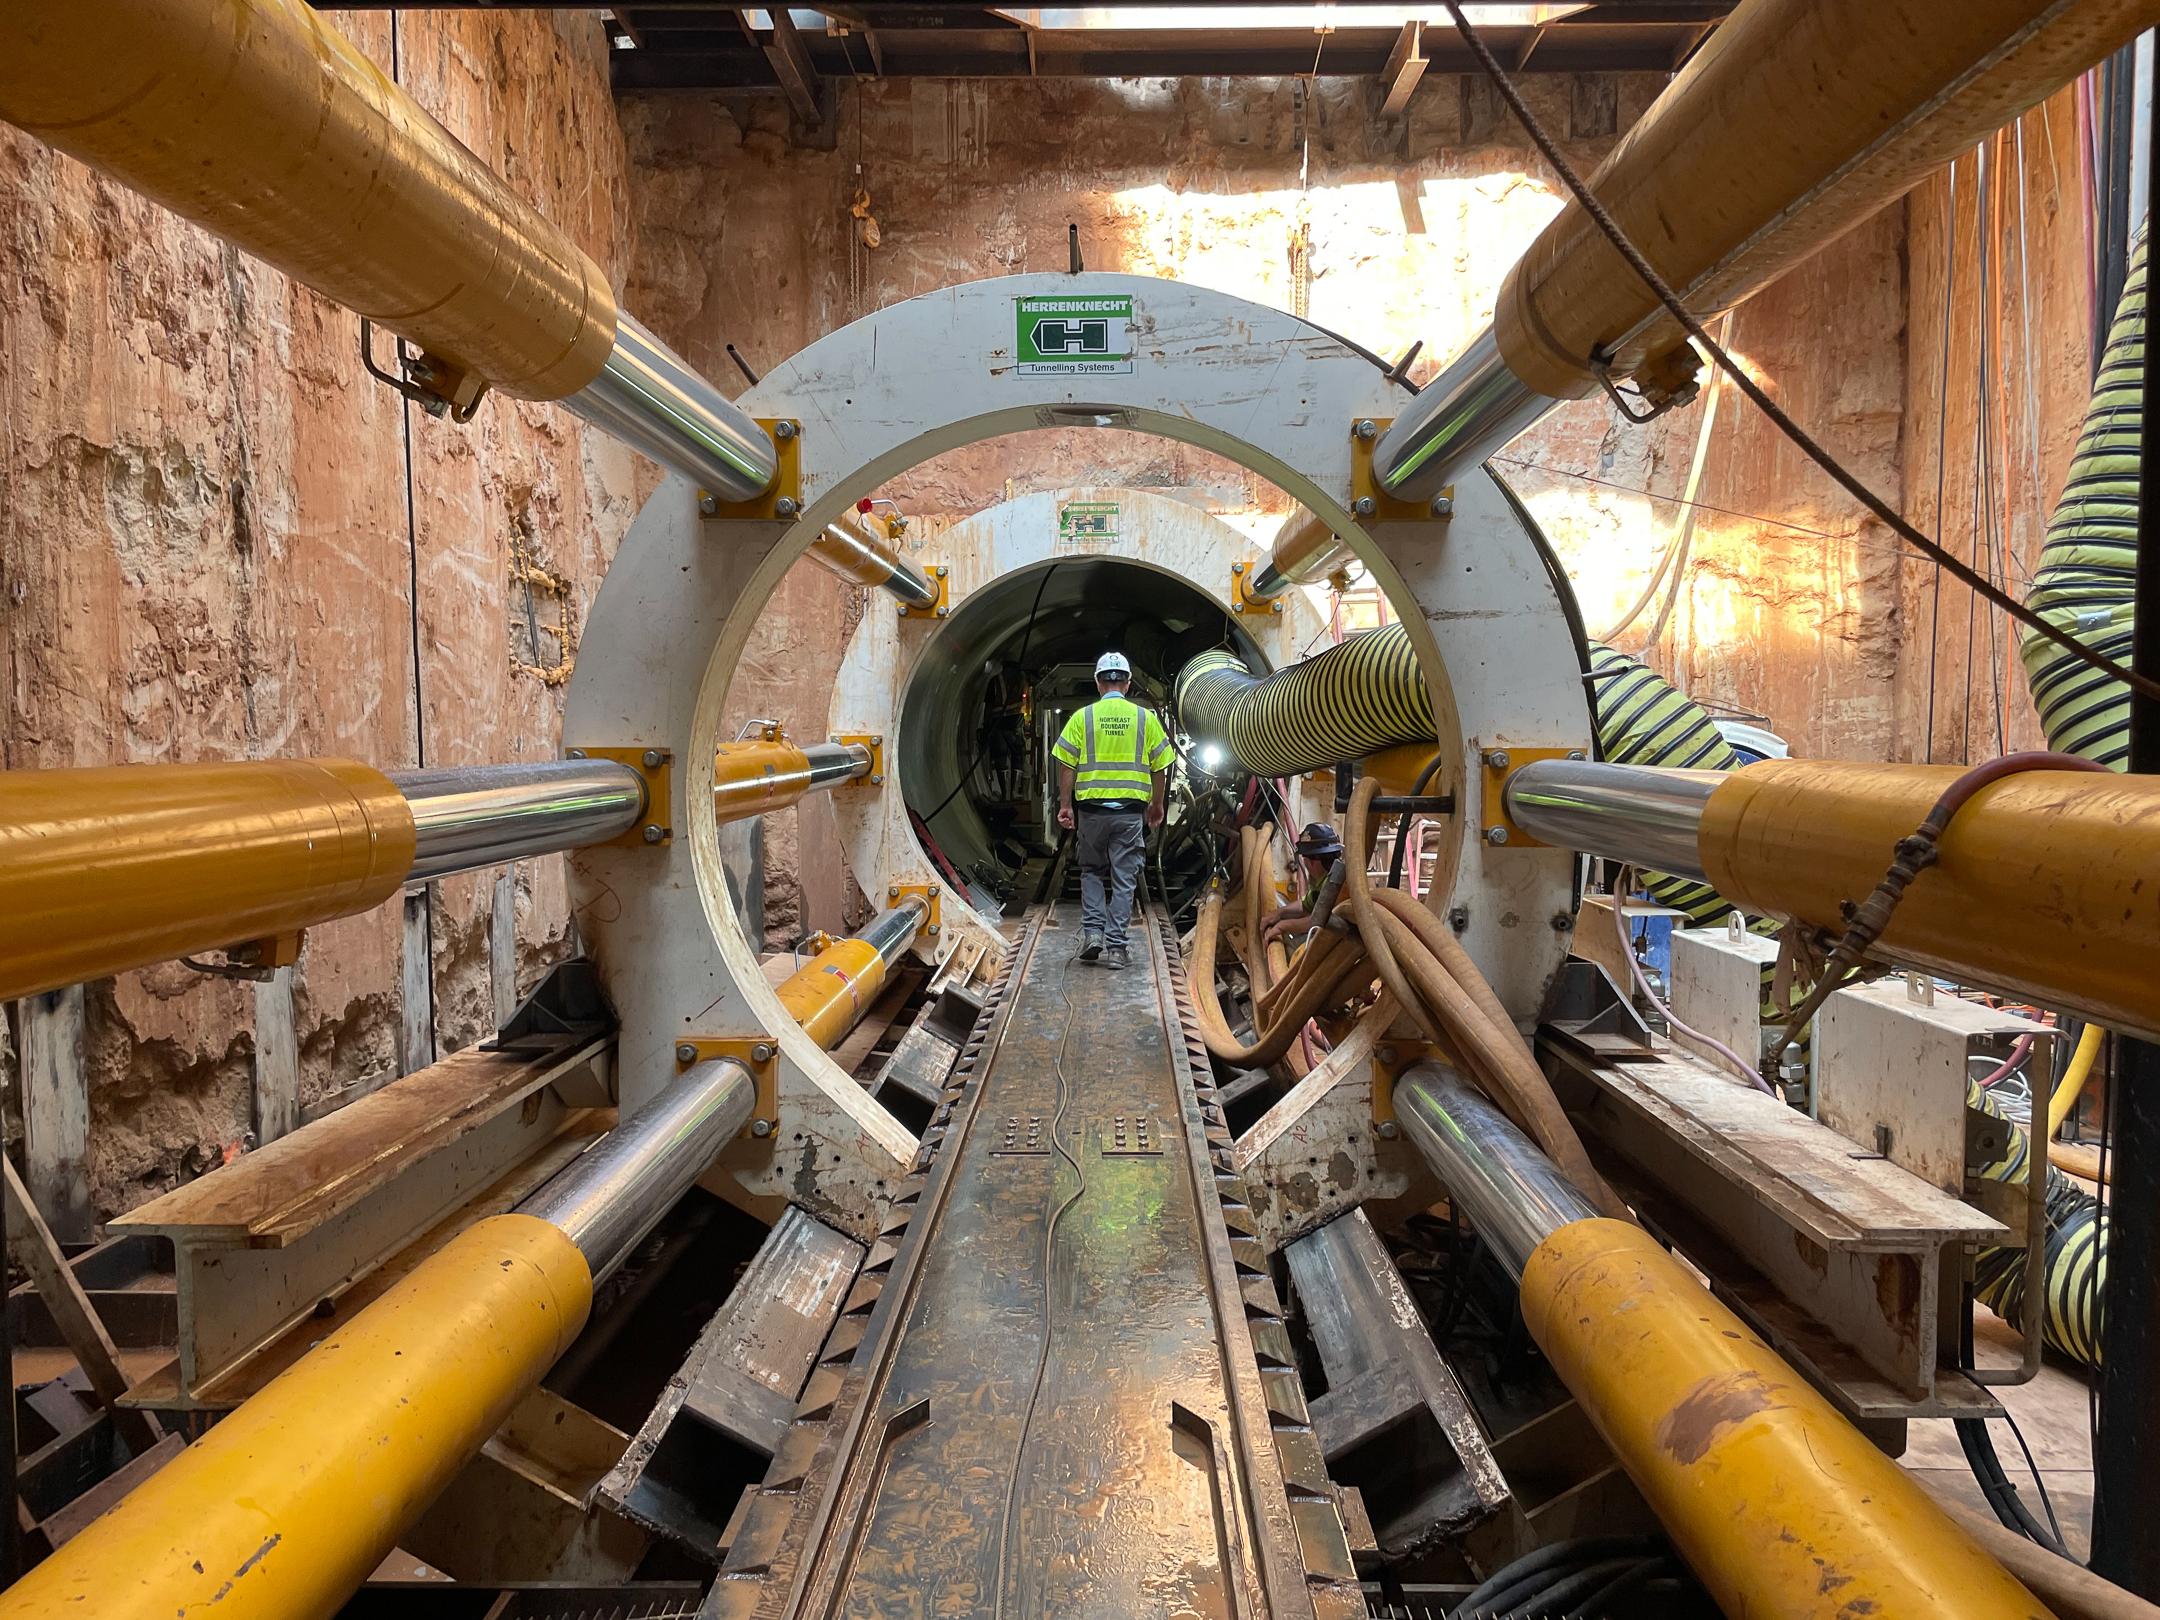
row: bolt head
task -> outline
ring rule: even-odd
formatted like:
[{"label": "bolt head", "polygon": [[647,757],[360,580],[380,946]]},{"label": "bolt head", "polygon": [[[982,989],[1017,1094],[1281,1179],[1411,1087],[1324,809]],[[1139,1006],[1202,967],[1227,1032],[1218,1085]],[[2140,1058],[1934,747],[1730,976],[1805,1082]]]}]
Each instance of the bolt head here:
[{"label": "bolt head", "polygon": [[799,430],[797,422],[791,420],[781,420],[774,425],[773,435],[777,440],[786,441],[795,438]]},{"label": "bolt head", "polygon": [[1451,497],[1444,495],[1434,497],[1430,505],[1431,515],[1436,518],[1445,518],[1452,515],[1453,507],[1453,501]]},{"label": "bolt head", "polygon": [[882,785],[884,778],[883,773],[873,773],[869,779],[870,785]]},{"label": "bolt head", "polygon": [[935,899],[940,897],[941,891],[940,886],[936,885],[931,885],[928,891],[930,898]]},{"label": "bolt head", "polygon": [[1281,614],[1284,610],[1284,605],[1279,599],[1271,603],[1271,612],[1275,614]]},{"label": "bolt head", "polygon": [[566,750],[566,757],[573,760],[582,760],[587,758],[586,750],[578,748],[571,748]]},{"label": "bolt head", "polygon": [[662,841],[665,836],[665,830],[657,824],[647,824],[644,828],[642,833],[643,841],[649,845],[657,844]]},{"label": "bolt head", "polygon": [[948,617],[950,613],[950,608],[941,605],[936,611],[937,617],[942,618]]},{"label": "bolt head", "polygon": [[693,1044],[686,1042],[677,1045],[675,1049],[675,1056],[679,1063],[687,1064],[695,1061],[697,1054],[697,1048]]},{"label": "bolt head", "polygon": [[752,1122],[751,1132],[754,1137],[762,1139],[770,1136],[774,1133],[775,1125],[772,1120],[760,1118]]},{"label": "bolt head", "polygon": [[1400,1128],[1397,1122],[1390,1120],[1381,1122],[1376,1126],[1377,1135],[1384,1140],[1396,1140],[1400,1134]]},{"label": "bolt head", "polygon": [[900,892],[898,884],[889,885],[888,894],[888,898],[897,897]]},{"label": "bolt head", "polygon": [[643,751],[642,762],[646,768],[657,768],[663,761],[665,756],[660,749],[648,749]]},{"label": "bolt head", "polygon": [[1352,509],[1355,514],[1360,517],[1371,517],[1377,510],[1377,504],[1374,498],[1370,496],[1361,496],[1354,501]]},{"label": "bolt head", "polygon": [[947,577],[948,569],[946,565],[934,565],[934,572],[936,577],[943,578]]},{"label": "bolt head", "polygon": [[1375,1048],[1374,1057],[1383,1064],[1391,1064],[1397,1060],[1397,1049],[1391,1045],[1382,1045]]},{"label": "bolt head", "polygon": [[1510,763],[1510,757],[1507,751],[1496,749],[1488,752],[1485,757],[1485,762],[1488,767],[1495,770],[1506,770]]},{"label": "bolt head", "polygon": [[1586,759],[1586,751],[1579,749],[1570,749],[1566,755],[1567,760],[1580,762]]},{"label": "bolt head", "polygon": [[928,926],[927,932],[933,936],[937,935],[941,932],[941,928],[939,924],[933,923]]},{"label": "bolt head", "polygon": [[1355,424],[1353,432],[1356,438],[1363,441],[1370,441],[1377,437],[1378,430],[1376,421],[1369,419],[1359,419]]},{"label": "bolt head", "polygon": [[1238,602],[1233,604],[1233,613],[1241,615],[1246,611],[1244,602]]},{"label": "bolt head", "polygon": [[701,516],[708,518],[714,517],[718,514],[719,505],[717,498],[709,494],[701,494],[698,498],[698,510]]},{"label": "bolt head", "polygon": [[800,504],[794,497],[781,496],[774,503],[775,515],[783,519],[795,517],[800,512]]},{"label": "bolt head", "polygon": [[1237,561],[1232,563],[1232,570],[1234,575],[1240,575],[1244,573],[1245,569],[1245,563],[1241,561]]},{"label": "bolt head", "polygon": [[874,734],[871,739],[873,746],[882,746],[884,740],[882,734]]},{"label": "bolt head", "polygon": [[761,1063],[772,1060],[775,1049],[771,1043],[758,1042],[751,1049],[751,1056],[753,1061]]},{"label": "bolt head", "polygon": [[1508,829],[1504,826],[1495,824],[1486,828],[1484,834],[1485,841],[1490,845],[1495,846],[1505,845],[1509,839]]}]

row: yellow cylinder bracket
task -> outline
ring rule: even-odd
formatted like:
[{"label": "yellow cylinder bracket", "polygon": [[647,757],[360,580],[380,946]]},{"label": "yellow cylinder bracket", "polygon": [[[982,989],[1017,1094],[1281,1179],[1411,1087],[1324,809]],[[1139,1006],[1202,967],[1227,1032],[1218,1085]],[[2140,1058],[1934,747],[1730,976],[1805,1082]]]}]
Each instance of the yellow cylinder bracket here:
[{"label": "yellow cylinder bracket", "polygon": [[2049,1612],[1876,1447],[1639,1227],[1610,1219],[1587,1219],[1557,1230],[1529,1257],[1520,1302],[1529,1330],[1725,1613],[1804,1620],[1849,1620],[1855,1616],[1928,1616],[1938,1620],[2034,1620]]},{"label": "yellow cylinder bracket", "polygon": [[188,953],[275,937],[374,906],[397,891],[412,867],[416,827],[407,801],[387,776],[367,766],[344,760],[297,760],[0,772],[0,982],[0,998],[18,997]]},{"label": "yellow cylinder bracket", "polygon": [[887,972],[877,947],[864,940],[851,938],[834,942],[778,987],[777,996],[786,1012],[823,1048],[830,1050],[847,1035],[882,987]]},{"label": "yellow cylinder bracket", "polygon": [[585,1321],[591,1298],[591,1276],[577,1247],[555,1226],[530,1216],[511,1214],[486,1219],[461,1234],[0,1596],[0,1620],[328,1620],[571,1342]]},{"label": "yellow cylinder bracket", "polygon": [[[2160,1034],[2160,883],[2160,779],[2100,773],[2030,771],[1982,788],[1955,816],[1939,843],[1940,859],[1906,889],[1880,941],[1886,954],[2082,1013],[2110,1028]],[[1843,928],[1842,903],[1863,901],[1885,874],[1897,841],[1913,832],[1962,767],[1777,759],[1732,772],[1709,798],[1696,836],[1704,873],[1732,904],[1833,930]]]},{"label": "yellow cylinder bracket", "polygon": [[10,6],[0,27],[0,117],[413,342],[443,363],[517,397],[554,400],[574,393],[600,375],[613,346],[618,315],[608,279],[592,259],[505,183],[302,0],[88,0],[73,4]]},{"label": "yellow cylinder bracket", "polygon": [[[1721,25],[1645,116],[1630,129],[1589,182],[1593,193],[1700,318],[1733,307],[1903,193],[1928,173],[2160,21],[2156,0],[1958,0],[1750,0]],[[1509,370],[1541,395],[1569,399],[1598,387],[1589,357],[1602,353],[1621,378],[1655,368],[1685,337],[1578,204],[1570,201],[1506,278],[1495,308],[1494,335]]]}]

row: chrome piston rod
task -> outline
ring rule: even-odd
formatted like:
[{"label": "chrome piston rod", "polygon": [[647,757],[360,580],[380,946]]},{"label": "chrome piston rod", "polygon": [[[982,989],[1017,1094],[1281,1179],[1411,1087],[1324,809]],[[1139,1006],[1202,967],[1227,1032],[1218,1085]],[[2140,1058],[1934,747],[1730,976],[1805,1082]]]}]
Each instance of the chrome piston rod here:
[{"label": "chrome piston rod", "polygon": [[1525,831],[1548,844],[1576,849],[1670,875],[1706,882],[1697,838],[1706,804],[1725,772],[1657,768],[1557,759],[1526,764],[1509,778],[1504,797],[1508,813]]},{"label": "chrome piston rod", "polygon": [[908,949],[929,914],[928,904],[920,894],[909,894],[873,918],[855,937],[875,948],[882,963],[889,967]]},{"label": "chrome piston rod", "polygon": [[714,1059],[695,1064],[653,1100],[607,1134],[518,1206],[518,1213],[546,1220],[564,1232],[584,1255],[595,1283],[614,1270],[705,1170],[751,1117],[757,1086],[750,1068],[732,1059]]},{"label": "chrome piston rod", "polygon": [[[628,313],[618,314],[613,348],[599,377],[561,402],[573,414],[664,465],[695,480],[701,488],[728,502],[751,501],[770,489],[779,469],[776,447],[766,429]],[[848,527],[834,523],[813,544],[812,553],[822,565],[856,582],[880,585],[905,604],[922,609],[937,601],[937,587],[916,564]]]},{"label": "chrome piston rod", "polygon": [[601,843],[632,830],[644,815],[646,790],[639,773],[625,764],[587,759],[424,770],[391,774],[412,810],[417,842],[409,881],[416,882],[523,858]]},{"label": "chrome piston rod", "polygon": [[1461,1076],[1437,1064],[1422,1064],[1404,1072],[1393,1091],[1395,1113],[1407,1136],[1477,1232],[1518,1282],[1532,1253],[1559,1228],[1600,1214],[1553,1164],[1486,1096]]},{"label": "chrome piston rod", "polygon": [[684,474],[721,499],[740,502],[754,499],[769,489],[778,471],[777,451],[765,429],[626,312],[618,318],[613,348],[599,377],[561,402],[574,414],[666,466]]}]

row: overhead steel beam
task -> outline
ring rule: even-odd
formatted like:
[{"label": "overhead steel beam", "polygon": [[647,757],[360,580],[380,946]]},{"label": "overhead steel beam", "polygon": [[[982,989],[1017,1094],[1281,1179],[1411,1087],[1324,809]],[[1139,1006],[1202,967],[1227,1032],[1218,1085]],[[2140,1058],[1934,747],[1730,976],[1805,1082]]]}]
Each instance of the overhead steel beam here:
[{"label": "overhead steel beam", "polygon": [[1401,114],[1426,71],[1428,60],[1421,50],[1422,26],[1416,19],[1403,25],[1381,75],[1384,92],[1381,110],[1383,116],[1394,117]]}]

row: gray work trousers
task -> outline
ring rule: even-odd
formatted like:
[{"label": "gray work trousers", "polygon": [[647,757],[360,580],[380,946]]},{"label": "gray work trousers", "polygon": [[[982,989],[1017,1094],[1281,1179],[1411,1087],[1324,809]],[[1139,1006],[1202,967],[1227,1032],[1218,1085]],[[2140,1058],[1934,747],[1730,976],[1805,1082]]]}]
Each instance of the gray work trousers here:
[{"label": "gray work trousers", "polygon": [[1077,841],[1081,872],[1083,931],[1100,935],[1107,946],[1124,946],[1135,893],[1144,862],[1145,826],[1143,812],[1098,812],[1088,810],[1083,803],[1077,810]]}]

